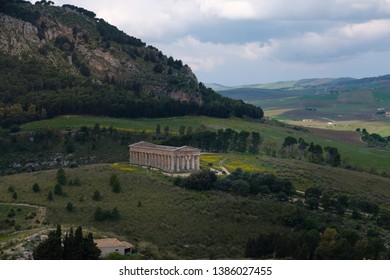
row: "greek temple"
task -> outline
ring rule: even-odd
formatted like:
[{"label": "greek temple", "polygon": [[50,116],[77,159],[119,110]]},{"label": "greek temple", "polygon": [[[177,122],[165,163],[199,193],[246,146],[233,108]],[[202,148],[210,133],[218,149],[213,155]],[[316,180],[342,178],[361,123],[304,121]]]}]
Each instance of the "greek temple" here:
[{"label": "greek temple", "polygon": [[167,172],[178,173],[200,171],[200,151],[199,149],[187,146],[177,147],[158,145],[148,142],[142,141],[129,145],[129,151],[130,157],[129,162],[132,164],[157,168]]}]

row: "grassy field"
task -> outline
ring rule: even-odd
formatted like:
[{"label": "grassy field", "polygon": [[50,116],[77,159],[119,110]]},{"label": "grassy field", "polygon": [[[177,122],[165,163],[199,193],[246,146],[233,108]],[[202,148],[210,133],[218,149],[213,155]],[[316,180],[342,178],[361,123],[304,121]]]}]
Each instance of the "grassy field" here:
[{"label": "grassy field", "polygon": [[[47,201],[47,193],[54,190],[56,170],[0,177],[0,201],[9,203],[15,202],[7,191],[8,185],[13,185],[18,196],[16,203],[26,203],[45,206],[47,210],[46,222],[53,226],[60,222],[65,227],[81,225],[86,228],[112,236],[117,236],[136,244],[145,241],[153,244],[159,248],[163,257],[178,258],[241,258],[246,240],[250,237],[256,236],[260,231],[280,227],[274,222],[282,203],[258,199],[249,199],[222,193],[207,192],[207,193],[185,190],[174,186],[171,177],[166,177],[157,172],[143,169],[130,167],[125,164],[110,165],[103,164],[85,166],[74,169],[65,169],[68,179],[80,178],[81,186],[64,186],[63,190],[66,194],[62,196],[54,196],[53,201]],[[121,218],[116,222],[94,222],[94,212],[97,207],[111,211],[114,206],[118,208]],[[122,187],[122,191],[119,195],[112,192],[109,185],[109,179],[112,173],[117,173]],[[101,201],[95,201],[91,198],[95,190],[99,191],[103,197]],[[36,181],[41,187],[41,193],[32,193],[32,185]],[[74,204],[74,212],[67,212],[66,207],[69,201]]]}]

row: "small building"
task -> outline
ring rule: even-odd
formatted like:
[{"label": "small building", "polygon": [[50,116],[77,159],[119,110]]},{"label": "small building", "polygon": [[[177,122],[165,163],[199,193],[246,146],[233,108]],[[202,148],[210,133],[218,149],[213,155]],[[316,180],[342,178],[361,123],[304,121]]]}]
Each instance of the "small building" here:
[{"label": "small building", "polygon": [[174,173],[200,171],[200,151],[199,149],[187,146],[177,147],[158,145],[148,142],[142,141],[129,146],[129,155],[130,157],[129,162],[133,164],[157,168],[167,172],[172,172]]},{"label": "small building", "polygon": [[113,253],[117,253],[122,255],[131,254],[135,248],[135,246],[127,242],[121,241],[120,241],[116,238],[106,238],[102,239],[94,239],[94,241],[99,249],[101,250],[101,257],[106,257],[110,254]]}]

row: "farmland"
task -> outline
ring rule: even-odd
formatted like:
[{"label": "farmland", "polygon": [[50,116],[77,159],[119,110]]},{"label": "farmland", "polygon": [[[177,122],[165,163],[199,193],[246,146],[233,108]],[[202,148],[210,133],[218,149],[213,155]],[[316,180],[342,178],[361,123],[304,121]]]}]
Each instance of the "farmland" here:
[{"label": "farmland", "polygon": [[284,83],[278,83],[267,85],[260,85],[239,87],[231,89],[224,88],[220,93],[233,98],[242,99],[256,105],[262,106],[266,116],[291,124],[310,127],[324,128],[334,130],[341,130],[354,131],[357,127],[364,128],[373,133],[378,133],[383,136],[390,135],[389,125],[390,123],[390,118],[386,117],[385,112],[390,112],[390,88],[387,75],[386,77],[371,78],[359,80],[334,80],[330,79],[326,80],[322,79]]}]

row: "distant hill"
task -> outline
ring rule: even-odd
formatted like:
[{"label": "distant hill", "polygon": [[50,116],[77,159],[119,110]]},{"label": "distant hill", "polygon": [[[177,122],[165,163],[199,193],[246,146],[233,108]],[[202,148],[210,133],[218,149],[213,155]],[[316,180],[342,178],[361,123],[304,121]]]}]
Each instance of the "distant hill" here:
[{"label": "distant hill", "polygon": [[227,97],[242,100],[247,103],[260,106],[267,111],[267,116],[292,124],[305,126],[332,127],[340,129],[342,127],[349,130],[353,130],[364,124],[368,126],[376,121],[376,126],[371,128],[384,136],[388,136],[388,124],[390,120],[390,75],[383,75],[383,76],[363,78],[362,79],[344,78],[330,79],[307,79],[295,81],[280,82],[267,84],[251,85],[240,86],[229,88],[224,88],[221,86],[218,92]]},{"label": "distant hill", "polygon": [[255,118],[262,118],[262,112],[260,108],[220,96],[200,83],[190,68],[181,61],[165,55],[155,47],[146,45],[142,40],[128,35],[111,25],[103,19],[97,18],[94,12],[72,5],[54,6],[51,1],[38,1],[34,4],[19,0],[0,0],[0,118],[2,127],[7,127],[13,124],[64,114],[79,114],[106,115],[114,117],[162,117],[193,114],[199,114],[219,117],[240,116],[246,115]]}]

